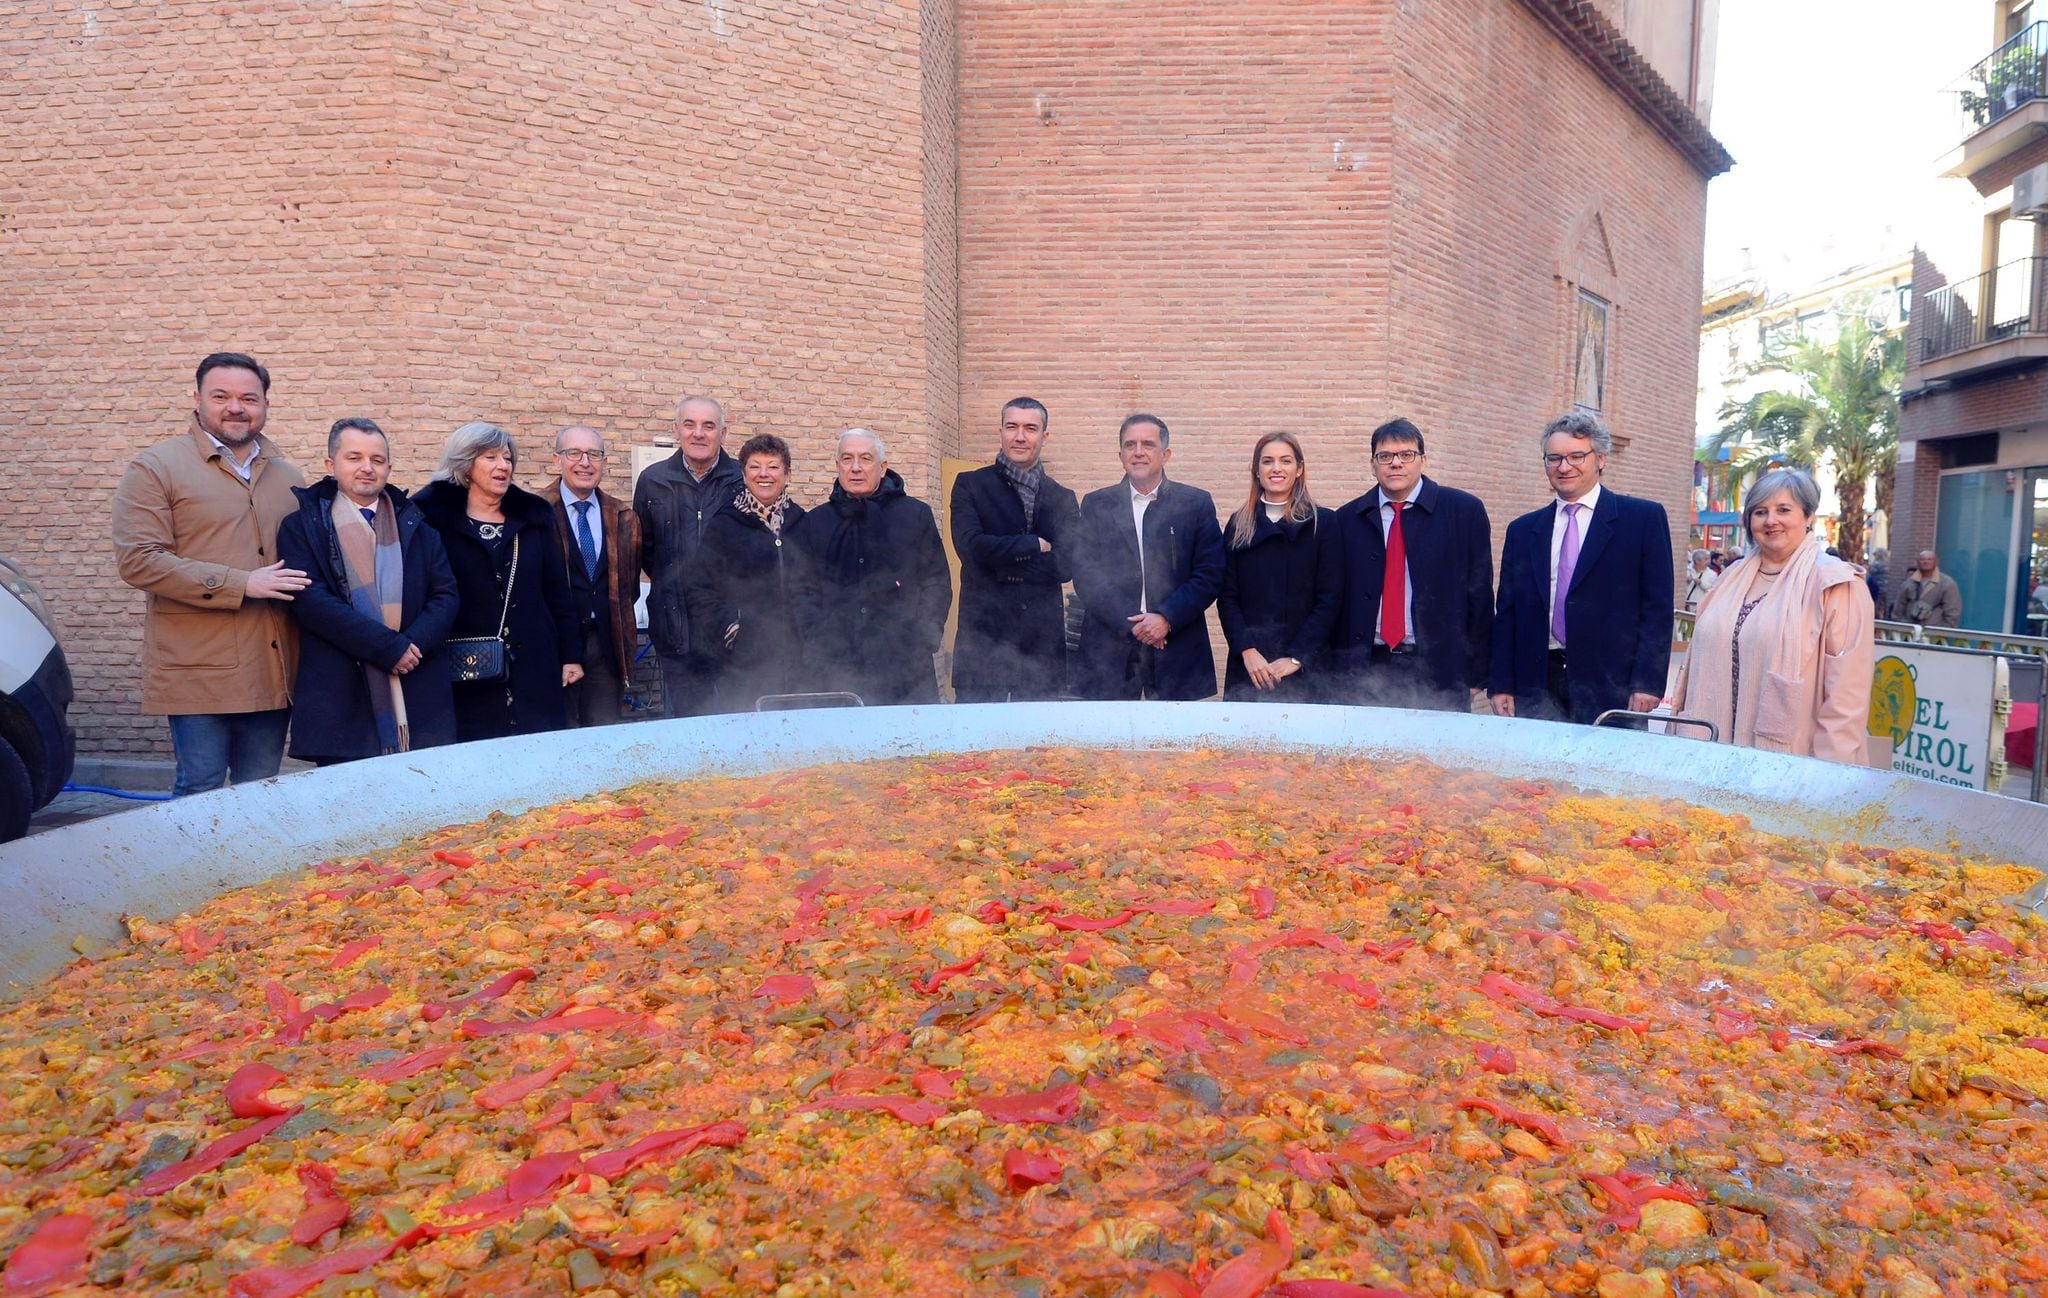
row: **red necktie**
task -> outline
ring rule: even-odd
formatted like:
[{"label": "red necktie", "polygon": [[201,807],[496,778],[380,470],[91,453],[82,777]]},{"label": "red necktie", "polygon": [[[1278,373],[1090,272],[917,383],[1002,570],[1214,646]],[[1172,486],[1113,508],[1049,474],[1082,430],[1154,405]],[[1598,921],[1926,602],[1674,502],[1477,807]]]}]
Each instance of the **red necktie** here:
[{"label": "red necktie", "polygon": [[1405,543],[1402,524],[1402,509],[1405,502],[1388,502],[1394,511],[1386,539],[1386,564],[1380,614],[1380,635],[1390,649],[1399,646],[1405,638]]}]

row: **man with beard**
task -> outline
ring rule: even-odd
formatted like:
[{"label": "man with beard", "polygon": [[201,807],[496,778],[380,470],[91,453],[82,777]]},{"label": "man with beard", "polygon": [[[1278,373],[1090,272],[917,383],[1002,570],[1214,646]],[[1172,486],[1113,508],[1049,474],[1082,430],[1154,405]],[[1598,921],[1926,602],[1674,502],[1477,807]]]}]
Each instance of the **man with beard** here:
[{"label": "man with beard", "polygon": [[297,654],[296,630],[283,605],[309,584],[306,572],[285,566],[276,553],[279,524],[298,508],[293,489],[304,484],[300,473],[261,435],[267,416],[268,372],[256,360],[240,353],[213,353],[198,363],[193,424],[186,432],[143,451],[128,467],[113,502],[113,538],[120,578],[147,594],[143,659],[143,711],[168,718],[176,761],[174,797],[274,776],[283,756]]},{"label": "man with beard", "polygon": [[837,445],[838,478],[827,502],[803,515],[791,531],[797,571],[792,593],[808,682],[815,688],[854,691],[869,705],[938,702],[934,659],[952,601],[950,574],[931,509],[906,493],[901,475],[888,468],[886,446],[876,433],[856,427],[841,434]]},{"label": "man with beard", "polygon": [[1046,473],[1041,457],[1049,434],[1049,418],[1043,404],[1028,396],[1007,402],[1000,414],[1000,446],[995,464],[958,474],[951,493],[949,524],[955,551],[961,562],[960,618],[953,660],[953,681],[957,702],[1045,701],[1067,692],[1063,583],[1071,577],[1070,543],[1079,522],[1078,498]]}]

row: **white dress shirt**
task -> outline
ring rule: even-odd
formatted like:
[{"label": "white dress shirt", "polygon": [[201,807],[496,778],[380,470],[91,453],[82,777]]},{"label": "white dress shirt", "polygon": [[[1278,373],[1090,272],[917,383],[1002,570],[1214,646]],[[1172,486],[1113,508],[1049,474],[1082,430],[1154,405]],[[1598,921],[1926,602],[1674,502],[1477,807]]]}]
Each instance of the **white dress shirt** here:
[{"label": "white dress shirt", "polygon": [[569,522],[571,548],[580,556],[580,537],[577,526],[578,512],[575,506],[580,499],[588,499],[592,506],[587,512],[590,522],[590,526],[597,550],[602,554],[604,543],[604,531],[603,512],[597,501],[594,489],[588,497],[578,497],[565,481],[559,482],[559,493],[565,508]]},{"label": "white dress shirt", "polygon": [[[1554,501],[1554,513],[1549,559],[1548,598],[1545,605],[1545,625],[1550,626],[1551,612],[1556,606],[1556,587],[1560,555],[1567,525],[1566,502],[1559,498]],[[1576,503],[1584,507],[1578,515],[1581,555],[1588,535],[1592,517],[1603,488],[1597,483]],[[1565,647],[1552,635],[1548,635],[1548,648],[1554,650]]]},{"label": "white dress shirt", "polygon": [[1131,504],[1137,538],[1140,584],[1140,614],[1149,613],[1144,578],[1144,539],[1143,534],[1144,518],[1149,505],[1155,501],[1164,480],[1149,493],[1141,493],[1134,486],[1130,487]]},{"label": "white dress shirt", "polygon": [[252,483],[254,463],[262,455],[261,442],[255,443],[246,464],[238,460],[235,452],[217,437],[208,432],[209,439],[215,447],[221,451],[223,459],[234,473],[245,483]]},{"label": "white dress shirt", "polygon": [[[1402,644],[1414,644],[1415,636],[1412,591],[1405,555],[1406,526],[1404,521],[1404,565],[1399,578],[1399,587],[1402,598],[1404,624]],[[1378,510],[1382,529],[1383,545],[1390,535],[1395,512],[1393,502],[1381,488],[1382,502]],[[1419,478],[1405,498],[1399,498],[1406,512],[1419,497],[1423,482]],[[1375,620],[1374,644],[1384,646],[1386,642],[1378,630],[1379,622]],[[1382,602],[1384,606],[1385,595],[1383,591]]]}]

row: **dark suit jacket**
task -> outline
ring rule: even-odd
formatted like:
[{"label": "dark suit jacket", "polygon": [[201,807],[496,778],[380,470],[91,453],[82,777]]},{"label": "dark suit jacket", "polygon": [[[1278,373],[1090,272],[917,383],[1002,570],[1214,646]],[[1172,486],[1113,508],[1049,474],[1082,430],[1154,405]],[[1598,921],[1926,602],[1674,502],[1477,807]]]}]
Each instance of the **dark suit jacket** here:
[{"label": "dark suit jacket", "polygon": [[[994,464],[958,474],[949,499],[949,531],[961,564],[959,614],[952,675],[956,697],[964,702],[1055,698],[1068,692],[1063,584],[1071,578],[1071,550],[1079,530],[1079,508],[1074,492],[1045,475],[1036,498],[1036,518],[1028,524],[1018,494]],[[1052,544],[1051,552],[1041,551],[1040,538]]]},{"label": "dark suit jacket", "polygon": [[[1472,494],[1446,487],[1424,476],[1402,515],[1417,650],[1431,683],[1445,695],[1444,704],[1462,706],[1467,701],[1460,693],[1485,683],[1493,615],[1493,581],[1490,524],[1483,503]],[[1358,702],[1364,694],[1385,580],[1386,552],[1379,514],[1383,495],[1377,487],[1336,511],[1346,562],[1346,587],[1333,652],[1333,664],[1345,692],[1343,701]]]},{"label": "dark suit jacket", "polygon": [[580,624],[595,616],[604,621],[604,639],[613,667],[625,687],[630,688],[638,637],[633,608],[638,599],[641,564],[640,523],[629,504],[599,489],[594,494],[600,526],[598,581],[592,582],[585,569],[573,519],[563,501],[558,478],[540,493],[551,502],[571,593]]},{"label": "dark suit jacket", "polygon": [[1224,547],[1213,501],[1208,492],[1173,481],[1163,481],[1158,498],[1146,509],[1143,573],[1127,479],[1089,494],[1081,503],[1081,538],[1073,557],[1074,583],[1086,610],[1079,651],[1072,669],[1074,692],[1085,698],[1126,698],[1126,669],[1134,642],[1128,618],[1140,612],[1140,580],[1148,609],[1166,618],[1171,629],[1165,649],[1139,648],[1152,657],[1154,687],[1159,698],[1188,700],[1206,698],[1217,691],[1217,676],[1206,630],[1205,612],[1220,592],[1225,565]]},{"label": "dark suit jacket", "polygon": [[[1566,599],[1569,720],[1590,724],[1601,711],[1626,707],[1633,691],[1661,696],[1666,688],[1674,610],[1673,554],[1666,511],[1656,502],[1628,497],[1604,486],[1586,527]],[[1503,545],[1489,691],[1514,695],[1518,716],[1555,716],[1545,697],[1550,614],[1550,550],[1556,510],[1554,500],[1510,523]]]}]

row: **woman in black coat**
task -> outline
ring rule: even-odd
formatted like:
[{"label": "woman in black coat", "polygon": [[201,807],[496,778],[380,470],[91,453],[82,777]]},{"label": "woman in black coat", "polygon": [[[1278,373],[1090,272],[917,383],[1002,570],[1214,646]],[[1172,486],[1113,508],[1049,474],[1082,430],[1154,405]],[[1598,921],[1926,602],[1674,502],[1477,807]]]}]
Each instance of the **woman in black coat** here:
[{"label": "woman in black coat", "polygon": [[[508,433],[494,425],[477,421],[456,430],[446,445],[436,479],[413,498],[426,519],[442,537],[461,597],[451,638],[495,636],[503,618],[509,670],[505,680],[455,683],[454,691],[458,738],[463,741],[562,729],[568,725],[563,690],[582,677],[582,641],[548,501],[511,485],[517,452]],[[513,582],[508,603],[504,584],[509,576]]]},{"label": "woman in black coat", "polygon": [[787,538],[805,511],[785,494],[792,459],[786,442],[765,433],[747,440],[738,456],[744,487],[717,507],[705,530],[687,577],[687,604],[693,659],[711,682],[713,712],[751,711],[759,697],[808,689],[801,672],[801,648],[792,596],[794,554]]},{"label": "woman in black coat", "polygon": [[332,511],[340,488],[331,475],[309,487],[296,488],[300,510],[282,520],[277,551],[287,567],[305,572],[311,583],[296,595],[288,608],[300,631],[290,749],[292,757],[324,764],[376,756],[388,750],[380,735],[366,666],[391,674],[414,648],[420,660],[398,678],[404,696],[408,752],[457,741],[449,664],[441,649],[456,615],[460,596],[440,537],[400,489],[386,484],[380,493],[394,513],[403,565],[403,590],[398,629],[393,630],[356,609]]},{"label": "woman in black coat", "polygon": [[1315,507],[1308,490],[1305,457],[1295,436],[1284,432],[1262,436],[1253,450],[1249,499],[1232,517],[1226,533],[1226,569],[1217,608],[1228,647],[1224,694],[1227,701],[1314,702],[1318,694],[1317,672],[1324,664],[1343,588],[1343,551],[1336,539],[1332,512]]}]

